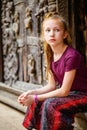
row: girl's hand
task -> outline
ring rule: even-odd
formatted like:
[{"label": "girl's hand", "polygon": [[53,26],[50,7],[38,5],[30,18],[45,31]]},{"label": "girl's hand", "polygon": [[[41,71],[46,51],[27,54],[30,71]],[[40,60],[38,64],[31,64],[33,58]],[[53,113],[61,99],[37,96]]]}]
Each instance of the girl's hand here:
[{"label": "girl's hand", "polygon": [[27,98],[29,94],[32,94],[30,93],[32,92],[28,91],[23,93],[18,97],[18,102],[21,103]]},{"label": "girl's hand", "polygon": [[34,95],[29,95],[22,101],[22,105],[26,106],[30,106],[34,101]]}]

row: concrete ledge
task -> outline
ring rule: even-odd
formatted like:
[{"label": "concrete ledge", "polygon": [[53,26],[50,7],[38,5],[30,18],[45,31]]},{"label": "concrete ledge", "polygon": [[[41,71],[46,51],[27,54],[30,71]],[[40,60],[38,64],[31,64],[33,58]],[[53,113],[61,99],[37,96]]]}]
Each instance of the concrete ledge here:
[{"label": "concrete ledge", "polygon": [[87,113],[79,113],[77,114],[76,114],[74,126],[75,126],[74,129],[75,130],[86,130],[87,128]]},{"label": "concrete ledge", "polygon": [[0,83],[0,101],[18,110],[24,113],[25,113],[26,109],[26,107],[21,106],[17,101],[18,96],[24,91],[20,91],[10,87],[2,83]]}]

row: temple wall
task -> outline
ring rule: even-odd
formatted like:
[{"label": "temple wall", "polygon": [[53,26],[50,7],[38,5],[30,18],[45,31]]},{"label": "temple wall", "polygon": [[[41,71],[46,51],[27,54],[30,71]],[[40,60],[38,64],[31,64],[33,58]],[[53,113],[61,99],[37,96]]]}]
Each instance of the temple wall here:
[{"label": "temple wall", "polygon": [[[46,67],[44,60],[43,43],[40,37],[41,31],[41,24],[43,20],[45,13],[51,11],[57,12],[63,16],[64,16],[68,23],[69,23],[70,29],[70,33],[72,36],[73,42],[72,42],[74,47],[84,56],[85,62],[87,58],[87,40],[86,36],[87,32],[87,27],[86,29],[87,24],[86,20],[87,18],[86,11],[86,4],[84,0],[83,0],[83,4],[81,0],[79,2],[72,0],[69,3],[68,0],[31,0],[26,0],[28,1],[20,0],[2,0],[1,3],[1,22],[1,33],[0,38],[1,36],[0,47],[1,51],[0,52],[0,59],[1,57],[0,64],[1,68],[0,73],[1,73],[0,78],[4,83],[9,85],[12,86],[18,81],[19,81],[36,84],[43,85],[46,81],[45,73]],[[79,22],[79,18],[80,20],[82,22]],[[79,41],[81,41],[80,45]]]}]

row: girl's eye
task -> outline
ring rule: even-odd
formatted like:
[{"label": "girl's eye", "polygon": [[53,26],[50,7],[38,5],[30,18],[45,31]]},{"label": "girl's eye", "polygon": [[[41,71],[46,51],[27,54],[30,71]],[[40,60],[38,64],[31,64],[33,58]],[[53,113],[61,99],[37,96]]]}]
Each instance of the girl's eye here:
[{"label": "girl's eye", "polygon": [[59,32],[59,29],[55,29],[56,32]]},{"label": "girl's eye", "polygon": [[[57,29],[53,29],[53,32],[59,32],[61,30]],[[46,29],[45,32],[50,32],[52,30],[50,29]]]},{"label": "girl's eye", "polygon": [[47,29],[44,31],[49,32],[50,32],[50,29]]}]

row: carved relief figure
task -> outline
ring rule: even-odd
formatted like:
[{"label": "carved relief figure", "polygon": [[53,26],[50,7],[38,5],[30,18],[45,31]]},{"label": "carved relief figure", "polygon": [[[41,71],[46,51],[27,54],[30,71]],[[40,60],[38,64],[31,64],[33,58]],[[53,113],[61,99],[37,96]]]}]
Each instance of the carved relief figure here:
[{"label": "carved relief figure", "polygon": [[58,9],[55,9],[58,7],[56,5],[59,0],[48,0],[48,3],[49,7],[48,8],[49,12],[52,11],[52,12],[57,10],[58,12]]},{"label": "carved relief figure", "polygon": [[19,13],[17,12],[15,12],[14,17],[13,29],[16,35],[17,37],[19,33]]},{"label": "carved relief figure", "polygon": [[32,32],[32,22],[31,11],[29,7],[27,7],[25,11],[26,14],[24,22],[26,30],[27,29],[29,29],[30,32]]},{"label": "carved relief figure", "polygon": [[17,55],[13,52],[10,54],[8,54],[8,55],[5,62],[5,71],[6,71],[4,76],[5,82],[6,83],[9,85],[10,85],[14,84],[17,79],[17,75],[18,65]]},{"label": "carved relief figure", "polygon": [[5,29],[3,35],[5,41],[4,44],[3,48],[4,54],[5,55],[9,53],[10,53],[11,48],[12,44],[12,38],[14,38],[14,33],[12,29],[10,27],[10,23],[9,19],[5,18],[4,23]]},{"label": "carved relief figure", "polygon": [[32,83],[35,75],[35,62],[34,58],[32,54],[29,54],[28,57],[28,69],[29,81],[30,82]]},{"label": "carved relief figure", "polygon": [[6,12],[6,16],[12,23],[13,15],[13,2],[7,2]]},{"label": "carved relief figure", "polygon": [[48,10],[48,4],[47,0],[40,0],[38,8],[37,7],[35,16],[37,16],[44,12],[45,14]]},{"label": "carved relief figure", "polygon": [[16,81],[17,77],[18,64],[17,53],[17,45],[14,32],[12,28],[10,26],[10,22],[8,18],[5,18],[5,24],[4,37],[3,35],[4,39],[3,49],[4,53],[4,77],[5,83],[9,84],[10,85],[11,85]]},{"label": "carved relief figure", "polygon": [[1,13],[2,21],[2,28],[4,28],[4,22],[6,11],[6,0],[3,0],[2,3],[2,15]]}]

